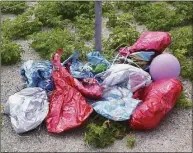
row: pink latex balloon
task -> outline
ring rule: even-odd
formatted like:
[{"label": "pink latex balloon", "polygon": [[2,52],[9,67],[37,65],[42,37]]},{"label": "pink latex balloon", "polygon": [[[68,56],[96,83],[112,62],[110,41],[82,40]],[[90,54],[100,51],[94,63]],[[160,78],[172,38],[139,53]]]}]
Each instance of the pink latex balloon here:
[{"label": "pink latex balloon", "polygon": [[177,78],[180,74],[180,64],[177,58],[174,56],[170,54],[166,53],[159,55],[153,59],[153,60],[150,65],[150,74],[152,77],[152,78],[154,81],[163,79],[168,78],[176,77]]}]

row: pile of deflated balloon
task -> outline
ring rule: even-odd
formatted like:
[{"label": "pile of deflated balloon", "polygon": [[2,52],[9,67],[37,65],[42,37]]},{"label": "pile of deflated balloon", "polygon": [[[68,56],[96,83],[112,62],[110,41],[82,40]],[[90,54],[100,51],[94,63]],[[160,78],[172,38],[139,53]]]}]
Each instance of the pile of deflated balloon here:
[{"label": "pile of deflated balloon", "polygon": [[171,36],[166,32],[146,32],[131,46],[127,46],[120,48],[116,57],[112,57],[113,61],[112,64],[102,56],[99,51],[94,51],[87,54],[87,61],[81,62],[79,59],[79,55],[78,51],[74,52],[67,60],[61,61],[63,49],[58,49],[51,61],[43,61],[39,62],[31,60],[25,62],[21,67],[21,77],[27,87],[9,97],[4,109],[4,113],[10,116],[13,129],[18,133],[23,133],[36,128],[45,120],[48,132],[59,133],[79,126],[88,119],[93,111],[110,120],[119,121],[128,121],[128,126],[133,129],[140,130],[150,130],[158,126],[166,114],[175,106],[177,99],[181,93],[182,89],[182,85],[178,78],[180,74],[180,62],[171,54],[163,53],[166,48],[171,44]]}]

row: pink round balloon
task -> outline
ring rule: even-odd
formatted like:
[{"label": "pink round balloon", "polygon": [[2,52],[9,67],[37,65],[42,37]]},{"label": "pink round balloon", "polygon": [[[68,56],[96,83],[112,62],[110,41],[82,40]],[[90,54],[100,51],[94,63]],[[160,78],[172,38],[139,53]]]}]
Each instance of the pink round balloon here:
[{"label": "pink round balloon", "polygon": [[174,56],[170,54],[166,53],[159,55],[153,59],[153,60],[150,65],[150,74],[152,77],[152,79],[156,81],[157,80],[164,79],[168,78],[177,77],[180,75],[180,64],[177,58]]}]

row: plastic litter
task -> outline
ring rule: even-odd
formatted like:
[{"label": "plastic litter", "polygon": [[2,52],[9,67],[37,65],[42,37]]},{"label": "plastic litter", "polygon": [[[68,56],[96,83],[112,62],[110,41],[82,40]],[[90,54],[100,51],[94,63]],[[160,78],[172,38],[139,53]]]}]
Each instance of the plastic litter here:
[{"label": "plastic litter", "polygon": [[115,64],[110,67],[101,77],[103,80],[102,84],[101,84],[104,88],[102,99],[102,100],[96,102],[92,104],[93,107],[96,112],[109,119],[117,121],[121,121],[130,119],[130,117],[133,111],[137,106],[140,101],[132,98],[133,94],[133,92],[142,87],[144,87],[151,83],[151,78],[149,74],[141,69],[135,67],[127,64]]},{"label": "plastic litter", "polygon": [[69,58],[62,63],[63,66],[67,65],[65,64],[70,64],[70,71],[73,77],[78,79],[93,78],[94,78],[94,74],[96,74],[105,71],[110,65],[110,63],[97,51],[88,53],[87,56],[88,62],[85,64],[81,63],[83,62],[78,61],[79,54],[76,50],[76,52],[72,54]]},{"label": "plastic litter", "polygon": [[92,66],[92,72],[96,74],[97,74],[106,70],[107,69],[107,65],[103,63],[101,64],[99,64],[95,66]]},{"label": "plastic litter", "polygon": [[108,66],[110,66],[110,63],[101,55],[99,51],[93,51],[95,52],[91,52],[87,54],[87,57],[89,64],[93,65],[97,65],[103,63],[107,65]]},{"label": "plastic litter", "polygon": [[22,65],[21,70],[21,75],[23,79],[27,84],[27,87],[40,87],[48,92],[53,90],[54,89],[54,85],[51,77],[52,69],[52,65],[49,61],[37,62],[36,62],[32,60],[28,60]]},{"label": "plastic litter", "polygon": [[74,79],[75,84],[75,88],[83,95],[87,98],[90,99],[100,99],[102,98],[103,90],[102,88],[94,78],[86,78],[88,79],[84,79],[81,81],[76,80],[78,79]]},{"label": "plastic litter", "polygon": [[[74,79],[74,87],[82,94],[87,98],[92,99],[101,99],[102,95],[102,87],[98,84],[97,80],[96,80],[93,78],[94,76],[91,71],[92,69],[87,62],[85,65],[78,61],[78,52],[76,52],[61,64],[64,66],[68,64],[70,65],[70,69],[68,66],[66,69],[71,72],[71,73],[74,78],[78,78],[80,80]],[[88,69],[85,68],[88,67]]]},{"label": "plastic litter", "polygon": [[78,60],[79,56],[79,52],[77,51],[75,52],[67,59],[61,64],[64,66],[66,66],[68,63],[70,66],[70,71],[73,77],[78,79],[93,78],[94,76],[92,72],[92,67],[88,65],[90,64],[84,64],[79,61]]},{"label": "plastic litter", "polygon": [[[101,66],[102,63],[103,65],[104,70],[105,70],[110,67],[111,64],[101,55],[99,51],[93,51],[95,52],[91,52],[87,54],[87,57],[89,65],[97,67],[97,66]],[[97,72],[101,72],[103,71],[99,71]]]},{"label": "plastic litter", "polygon": [[152,50],[159,54],[161,53],[170,45],[171,41],[171,37],[168,32],[145,32],[145,33],[141,35],[139,39],[133,45],[129,47],[120,48],[119,53],[120,55],[125,56],[126,56],[134,52],[141,51],[148,51]]},{"label": "plastic litter", "polygon": [[129,57],[133,61],[143,69],[143,70],[148,71],[149,69],[150,64],[153,59],[153,58],[157,56],[156,52],[152,51],[145,51],[147,52],[142,51],[140,52],[135,52],[130,54]]},{"label": "plastic litter", "polygon": [[143,89],[138,90],[133,97],[138,98],[143,101],[136,109],[132,115],[132,117],[130,123],[131,128],[139,130],[150,130],[158,126],[167,113],[173,108],[176,103],[177,100],[181,93],[182,89],[182,83],[178,80],[175,78],[171,78],[173,79],[165,79],[154,82],[150,84],[150,85]]},{"label": "plastic litter", "polygon": [[155,58],[153,60],[150,66],[150,74],[153,80],[155,81],[163,79],[173,78],[174,77],[178,78],[180,74],[181,68],[180,63],[176,57],[171,54],[166,53],[162,53],[164,54],[159,55]]},{"label": "plastic litter", "polygon": [[91,106],[86,103],[85,99],[82,95],[75,87],[76,87],[75,80],[69,73],[62,65],[60,62],[61,56],[63,51],[62,49],[58,49],[56,53],[52,62],[54,69],[52,73],[52,75],[56,89],[53,91],[50,97],[50,106],[48,115],[46,119],[47,127],[48,131],[51,132],[56,133],[60,133],[69,129],[74,128],[82,124],[89,116],[92,113],[93,109]]},{"label": "plastic litter", "polygon": [[140,51],[142,52],[135,52],[130,54],[129,57],[133,59],[135,59],[135,61],[144,61],[148,62],[152,60],[156,53],[154,51],[146,52]]},{"label": "plastic litter", "polygon": [[104,89],[103,96],[101,101],[98,101],[92,104],[93,107],[96,112],[109,119],[116,121],[122,121],[130,119],[130,117],[133,111],[141,101],[132,98],[133,93],[129,90],[126,88],[115,86],[113,87]]},{"label": "plastic litter", "polygon": [[114,59],[114,63],[125,64],[131,64],[131,65],[139,67],[146,71],[150,70],[149,69],[149,66],[154,57],[157,56],[156,52],[152,51],[142,51],[138,52],[135,52],[130,54],[126,57],[127,56],[119,56],[119,53],[118,56],[117,55],[116,59]]},{"label": "plastic litter", "polygon": [[94,76],[92,72],[92,66],[91,68],[88,64],[84,64],[78,61],[73,61],[70,66],[70,70],[73,77],[76,78],[80,79],[89,78],[93,78]]},{"label": "plastic litter", "polygon": [[69,62],[78,60],[79,56],[79,52],[77,51],[75,51],[69,58],[65,60],[62,64],[64,66],[69,63]]},{"label": "plastic litter", "polygon": [[[127,46],[119,49],[119,52],[111,64],[102,56],[99,51],[94,51],[87,54],[87,62],[83,62],[79,61],[79,54],[77,50],[67,59],[61,64],[62,49],[58,49],[51,61],[36,62],[32,60],[25,62],[21,68],[21,75],[25,83],[16,88],[20,91],[9,97],[4,109],[4,113],[10,116],[12,125],[14,129],[17,133],[23,133],[34,129],[45,120],[48,132],[59,133],[79,126],[84,123],[94,110],[99,114],[111,120],[118,121],[122,121],[129,120],[129,125],[132,129],[141,130],[150,130],[157,127],[166,115],[174,106],[182,90],[182,83],[175,78],[156,80],[155,75],[159,78],[160,76],[156,68],[162,66],[159,63],[153,68],[156,73],[152,74],[152,64],[156,56],[164,56],[160,54],[171,44],[171,37],[168,32],[146,32],[130,47]],[[50,92],[49,103],[47,96]],[[156,82],[152,82],[151,77]],[[150,74],[147,72],[150,68]],[[175,62],[171,65],[175,66]],[[165,71],[161,72],[165,75]]]},{"label": "plastic litter", "polygon": [[5,105],[4,109],[4,113],[10,116],[12,125],[14,130],[17,132],[15,133],[23,133],[31,130],[34,129],[41,124],[46,117],[48,113],[49,108],[48,100],[46,92],[42,89],[38,87],[33,87],[35,88],[26,88],[14,94],[9,97],[7,102]]},{"label": "plastic litter", "polygon": [[138,68],[131,65],[125,64],[114,64],[109,68],[101,78],[103,79],[102,86],[105,87],[111,87],[115,85],[118,85],[122,83],[127,84],[127,89],[131,89],[132,92],[134,92],[138,89],[146,86],[151,83],[151,77],[148,73],[143,70]]}]

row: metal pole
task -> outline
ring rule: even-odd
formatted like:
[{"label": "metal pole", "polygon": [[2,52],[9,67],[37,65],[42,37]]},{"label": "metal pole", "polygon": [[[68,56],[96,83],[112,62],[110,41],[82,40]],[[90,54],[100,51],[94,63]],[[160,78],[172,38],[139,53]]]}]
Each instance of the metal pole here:
[{"label": "metal pole", "polygon": [[96,51],[100,51],[101,53],[101,36],[102,20],[102,2],[100,1],[95,1],[95,47]]}]

